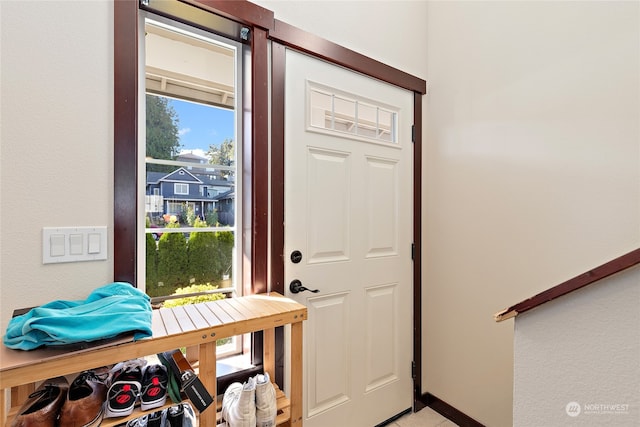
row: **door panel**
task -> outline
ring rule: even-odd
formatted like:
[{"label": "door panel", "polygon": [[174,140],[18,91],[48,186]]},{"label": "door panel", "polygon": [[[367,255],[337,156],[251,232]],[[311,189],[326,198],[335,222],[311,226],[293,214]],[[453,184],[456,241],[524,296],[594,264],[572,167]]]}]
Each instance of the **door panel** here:
[{"label": "door panel", "polygon": [[[308,248],[309,248],[310,263],[345,261],[349,259],[349,236],[350,220],[348,215],[350,203],[350,189],[347,183],[350,174],[349,157],[347,153],[309,148],[307,160],[308,164],[307,191],[307,200],[309,216],[309,222],[306,227],[309,234]],[[325,227],[328,222],[332,227]]]},{"label": "door panel", "polygon": [[412,155],[411,128],[413,117],[413,93],[287,49],[285,85],[285,254],[298,250],[303,253],[301,262],[293,263],[286,256],[285,277],[287,284],[297,278],[308,288],[320,291],[286,295],[309,307],[309,314],[304,326],[304,427],[324,427],[331,426],[368,427],[378,424],[412,406],[411,366],[413,337],[412,308]]},{"label": "door panel", "polygon": [[[309,417],[317,414],[349,400],[349,382],[350,370],[348,348],[348,328],[344,327],[348,323],[349,297],[347,293],[327,296],[310,298],[309,302],[308,333],[310,334],[308,342],[309,365],[316,368],[309,371],[308,380],[306,384]],[[325,331],[334,331],[330,335]]]},{"label": "door panel", "polygon": [[393,338],[398,336],[397,326],[397,284],[390,284],[367,289],[365,293],[365,303],[366,321],[365,326],[367,371],[365,392],[369,392],[397,380],[399,376],[398,356],[398,347]]},{"label": "door panel", "polygon": [[397,255],[398,212],[396,210],[398,203],[398,192],[397,161],[392,160],[367,158],[367,178],[366,182],[367,188],[368,230],[367,234],[369,245],[366,256],[373,257]]}]

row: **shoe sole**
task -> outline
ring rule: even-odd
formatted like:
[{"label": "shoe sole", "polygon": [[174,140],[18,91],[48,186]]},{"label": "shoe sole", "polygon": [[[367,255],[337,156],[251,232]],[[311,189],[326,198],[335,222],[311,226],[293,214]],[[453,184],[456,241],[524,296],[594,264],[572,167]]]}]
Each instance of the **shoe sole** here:
[{"label": "shoe sole", "polygon": [[80,427],[97,427],[101,425],[103,419],[105,414],[104,405],[103,406],[100,411],[94,419],[88,423]]},{"label": "shoe sole", "polygon": [[166,402],[166,398],[167,398],[166,394],[160,399],[159,399],[151,401],[146,401],[146,402],[141,400],[141,409],[144,411],[150,410],[155,408],[163,406]]}]

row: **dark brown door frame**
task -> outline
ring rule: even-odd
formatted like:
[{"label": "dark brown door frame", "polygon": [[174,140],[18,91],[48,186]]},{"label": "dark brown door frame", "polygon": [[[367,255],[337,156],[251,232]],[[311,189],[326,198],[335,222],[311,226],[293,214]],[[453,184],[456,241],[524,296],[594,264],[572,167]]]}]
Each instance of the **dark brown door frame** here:
[{"label": "dark brown door frame", "polygon": [[[246,1],[204,0],[184,0],[175,2],[172,7],[183,8],[187,3],[229,20],[232,28],[234,22],[249,27],[251,35],[251,118],[244,132],[244,139],[250,142],[245,148],[245,167],[252,175],[245,193],[245,204],[249,217],[244,218],[252,223],[248,272],[242,283],[253,293],[266,292],[270,281],[272,291],[284,293],[284,62],[285,47],[289,47],[414,92],[414,209],[413,238],[414,242],[413,295],[414,327],[414,410],[421,406],[421,321],[421,240],[422,96],[426,94],[426,82],[416,77],[275,19],[272,11]],[[137,283],[136,257],[137,253],[137,196],[133,182],[137,182],[138,67],[138,1],[114,1],[114,279]],[[268,41],[272,41],[271,112],[271,267],[269,276],[268,253],[268,197],[269,183],[268,146],[269,111],[268,98]],[[283,333],[278,331],[277,362],[281,367],[283,351]]]}]

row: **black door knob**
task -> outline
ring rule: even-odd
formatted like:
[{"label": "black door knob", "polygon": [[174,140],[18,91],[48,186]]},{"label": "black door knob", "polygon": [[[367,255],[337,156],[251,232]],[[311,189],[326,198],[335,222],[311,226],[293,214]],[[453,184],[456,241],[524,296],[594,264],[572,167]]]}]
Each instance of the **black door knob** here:
[{"label": "black door knob", "polygon": [[302,254],[299,250],[295,250],[291,253],[290,257],[291,261],[296,264],[301,262],[302,258]]},{"label": "black door knob", "polygon": [[294,279],[294,280],[290,282],[290,284],[289,288],[292,293],[296,294],[301,292],[308,291],[315,293],[317,293],[320,291],[317,289],[313,290],[307,288],[303,286],[300,280],[296,279]]}]

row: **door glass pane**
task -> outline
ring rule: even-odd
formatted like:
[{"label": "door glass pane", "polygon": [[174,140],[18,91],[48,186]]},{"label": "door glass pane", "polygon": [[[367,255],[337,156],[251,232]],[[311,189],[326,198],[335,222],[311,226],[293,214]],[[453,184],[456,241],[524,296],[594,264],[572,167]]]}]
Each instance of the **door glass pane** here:
[{"label": "door glass pane", "polygon": [[378,111],[378,139],[389,142],[396,142],[395,137],[396,133],[395,130],[396,116],[396,112],[385,110],[380,108]]},{"label": "door glass pane", "polygon": [[356,134],[356,101],[336,96],[334,96],[334,130]]},{"label": "door glass pane", "polygon": [[358,104],[358,128],[357,135],[375,139],[377,136],[377,108],[373,106],[360,102]]},{"label": "door glass pane", "polygon": [[332,96],[329,94],[315,90],[310,90],[310,125],[319,128],[332,129]]}]

